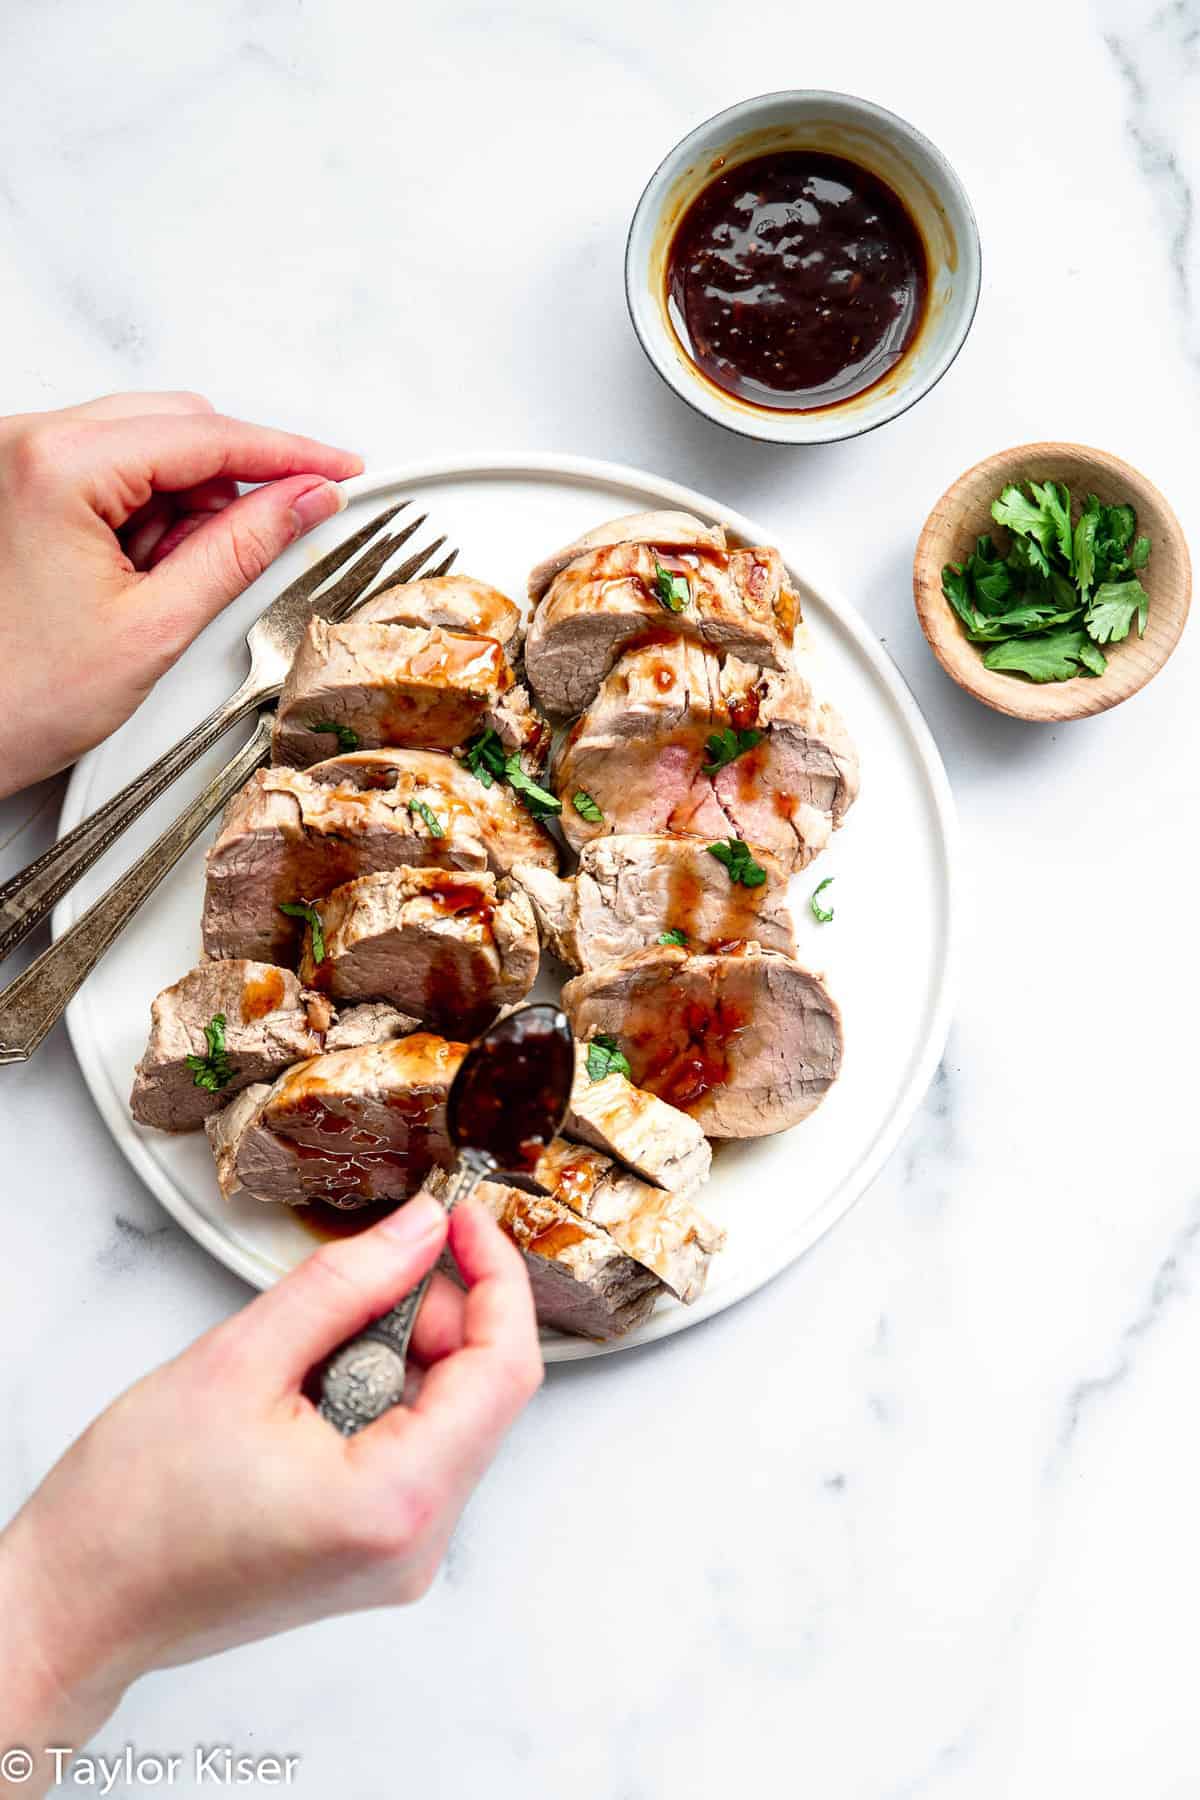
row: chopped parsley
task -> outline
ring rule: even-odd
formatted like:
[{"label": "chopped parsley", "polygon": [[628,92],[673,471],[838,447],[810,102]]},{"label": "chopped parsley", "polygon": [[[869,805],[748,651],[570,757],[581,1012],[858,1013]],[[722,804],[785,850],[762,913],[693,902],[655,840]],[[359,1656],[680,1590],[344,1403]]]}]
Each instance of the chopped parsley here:
[{"label": "chopped parsley", "polygon": [[831,883],[834,877],[827,877],[818,884],[810,899],[810,908],[813,916],[818,922],[825,923],[832,921],[834,914],[833,909],[823,908],[819,903],[819,896]]},{"label": "chopped parsley", "polygon": [[495,730],[490,728],[482,731],[472,738],[465,747],[465,760],[468,767],[485,788],[490,788],[497,779],[505,779],[506,754],[501,740]]},{"label": "chopped parsley", "polygon": [[942,571],[942,590],[969,640],[983,646],[983,666],[1040,682],[1069,680],[1083,672],[1100,676],[1108,665],[1100,646],[1125,641],[1136,622],[1139,637],[1145,633],[1150,599],[1136,575],[1150,559],[1150,539],[1136,536],[1136,513],[1130,504],[1107,505],[1089,494],[1072,528],[1070,491],[1061,483],[1028,481],[1024,487],[1007,483],[991,507],[993,518],[1011,533],[1008,553],[1002,556],[988,534],[980,537],[964,564],[947,564]]},{"label": "chopped parsley", "polygon": [[602,823],[604,819],[604,813],[594,798],[584,790],[579,790],[573,795],[572,804],[576,812],[589,823]]},{"label": "chopped parsley", "polygon": [[350,727],[328,720],[310,721],[307,728],[314,733],[323,733],[335,735],[340,749],[346,752],[358,750],[360,743],[359,735]]},{"label": "chopped parsley", "polygon": [[426,825],[432,837],[441,839],[445,834],[444,829],[436,814],[428,804],[422,800],[411,797],[407,803],[407,807],[410,813],[421,818]]},{"label": "chopped parsley", "polygon": [[752,888],[764,884],[767,878],[766,870],[754,860],[747,844],[739,838],[732,837],[726,841],[707,846],[708,852],[725,866],[733,883]]},{"label": "chopped parsley", "polygon": [[589,1077],[595,1083],[612,1073],[630,1077],[630,1064],[613,1036],[605,1034],[598,1034],[590,1040],[587,1049],[586,1066]]},{"label": "chopped parsley", "polygon": [[659,935],[657,941],[659,945],[681,947],[686,948],[688,942],[687,935],[681,928],[670,928]]},{"label": "chopped parsley", "polygon": [[740,756],[755,748],[765,734],[759,729],[738,730],[730,727],[707,737],[706,746],[709,760],[701,764],[702,772],[711,777]]},{"label": "chopped parsley", "polygon": [[186,1057],[186,1065],[192,1072],[194,1086],[203,1090],[215,1093],[225,1087],[237,1072],[226,1054],[226,1035],[227,1019],[223,1013],[217,1013],[204,1028],[207,1050],[206,1056],[190,1055]]},{"label": "chopped parsley", "polygon": [[562,812],[562,802],[540,786],[523,768],[518,753],[507,753],[499,735],[489,727],[471,739],[465,747],[464,759],[468,767],[485,788],[491,788],[496,781],[506,782],[518,795],[532,816],[539,819]]},{"label": "chopped parsley", "polygon": [[504,777],[520,798],[528,811],[537,819],[560,813],[562,809],[562,801],[539,785],[523,768],[518,753],[513,753],[506,757],[504,764]]},{"label": "chopped parsley", "polygon": [[304,902],[279,903],[279,910],[285,914],[306,921],[311,929],[311,950],[314,963],[319,964],[325,959],[325,942],[322,918],[314,904]]},{"label": "chopped parsley", "polygon": [[655,556],[654,565],[654,595],[665,610],[677,614],[690,604],[691,596],[689,582],[665,568]]}]

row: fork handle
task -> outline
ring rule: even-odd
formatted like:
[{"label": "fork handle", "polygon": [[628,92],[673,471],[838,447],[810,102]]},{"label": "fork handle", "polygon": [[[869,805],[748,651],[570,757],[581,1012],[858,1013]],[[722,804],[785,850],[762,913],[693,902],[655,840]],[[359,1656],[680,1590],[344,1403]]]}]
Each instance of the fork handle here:
[{"label": "fork handle", "polygon": [[264,714],[246,745],[231,759],[175,821],[110,888],[67,931],[0,994],[0,1065],[28,1060],[126,924],[216,812],[270,754],[271,718]]},{"label": "fork handle", "polygon": [[44,919],[62,897],[113,844],[120,835],[190,766],[237,722],[278,691],[251,677],[226,701],[142,773],[0,889],[0,963]]}]

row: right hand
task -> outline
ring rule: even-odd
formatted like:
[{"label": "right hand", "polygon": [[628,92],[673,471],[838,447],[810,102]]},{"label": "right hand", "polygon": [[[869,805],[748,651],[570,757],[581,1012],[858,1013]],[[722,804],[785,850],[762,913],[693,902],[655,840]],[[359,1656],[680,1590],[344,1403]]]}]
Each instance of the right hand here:
[{"label": "right hand", "polygon": [[481,1206],[467,1201],[449,1219],[449,1237],[467,1292],[438,1277],[418,1316],[412,1354],[425,1371],[417,1397],[346,1439],[322,1418],[301,1390],[307,1371],[396,1302],[433,1265],[447,1238],[447,1215],[435,1200],[420,1197],[359,1237],[324,1246],[276,1286],[120,1397],[66,1453],[0,1539],[0,1609],[23,1624],[0,1648],[0,1744],[82,1743],[98,1728],[136,1676],[335,1613],[417,1600],[430,1586],[463,1505],[543,1375],[531,1296],[521,1257]]}]

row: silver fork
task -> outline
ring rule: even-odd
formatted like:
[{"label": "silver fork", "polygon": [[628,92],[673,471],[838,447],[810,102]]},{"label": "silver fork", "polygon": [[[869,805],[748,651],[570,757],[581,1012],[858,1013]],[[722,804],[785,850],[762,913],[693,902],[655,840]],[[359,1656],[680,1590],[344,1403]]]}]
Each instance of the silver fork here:
[{"label": "silver fork", "polygon": [[[281,592],[252,625],[246,639],[250,657],[250,670],[236,692],[146,770],[0,889],[0,959],[1,963],[140,814],[188,767],[236,723],[277,695],[309,621],[319,615],[336,622],[366,595],[366,589],[395,550],[415,533],[428,515],[416,518],[400,530],[375,537],[410,502],[405,500],[384,510]],[[369,545],[335,584],[319,592],[325,582],[365,545]],[[419,568],[445,541],[443,536],[429,546],[414,567]],[[411,576],[403,569],[388,577],[387,585]]]},{"label": "silver fork", "polygon": [[[249,740],[209,782],[185,810],[95,903],[0,994],[0,1065],[27,1061],[122,930],[218,810],[270,756],[273,713],[264,709]],[[444,536],[406,560],[378,589],[355,595],[339,608],[338,618],[346,616],[383,589],[412,578],[445,542]],[[428,575],[447,574],[459,553],[453,548]],[[419,519],[401,535],[400,542],[421,524]],[[382,556],[368,579],[382,566]]]}]

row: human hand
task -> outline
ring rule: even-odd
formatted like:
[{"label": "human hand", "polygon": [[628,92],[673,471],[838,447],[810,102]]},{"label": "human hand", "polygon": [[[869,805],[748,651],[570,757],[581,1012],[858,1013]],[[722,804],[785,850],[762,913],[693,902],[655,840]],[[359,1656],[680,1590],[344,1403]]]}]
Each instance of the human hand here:
[{"label": "human hand", "polygon": [[349,1439],[341,1437],[301,1392],[306,1372],[410,1289],[436,1259],[447,1237],[446,1214],[436,1201],[419,1197],[361,1236],[321,1247],[282,1282],[125,1393],[77,1440],[0,1538],[0,1615],[21,1625],[0,1637],[0,1744],[84,1743],[139,1675],[334,1613],[417,1600],[429,1586],[464,1503],[543,1375],[531,1296],[520,1256],[483,1209],[468,1201],[451,1215],[448,1236],[468,1290],[437,1277],[417,1318],[412,1354],[424,1373],[413,1405],[396,1408]]},{"label": "human hand", "polygon": [[[362,470],[361,458],[309,439],[217,415],[207,400],[185,392],[113,395],[61,411],[0,417],[0,797],[67,765],[122,724],[207,622],[263,572],[290,542],[337,511],[343,501],[334,483]],[[265,484],[238,498],[237,481]]]}]

